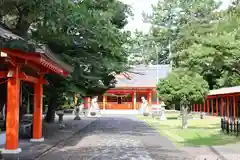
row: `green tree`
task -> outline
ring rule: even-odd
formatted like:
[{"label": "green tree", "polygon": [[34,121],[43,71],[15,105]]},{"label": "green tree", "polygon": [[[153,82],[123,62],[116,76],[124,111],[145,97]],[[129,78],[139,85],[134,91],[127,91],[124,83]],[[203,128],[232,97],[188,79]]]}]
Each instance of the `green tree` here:
[{"label": "green tree", "polygon": [[53,122],[55,110],[58,106],[62,105],[66,95],[80,92],[82,96],[100,94],[115,85],[115,75],[128,69],[127,60],[128,53],[123,45],[129,40],[129,33],[121,31],[127,22],[127,18],[131,13],[128,6],[116,0],[100,0],[79,1],[61,0],[41,1],[37,0],[31,1],[14,1],[5,1],[0,4],[2,8],[6,8],[6,10],[2,10],[0,15],[2,22],[6,25],[15,33],[27,39],[33,39],[38,43],[47,44],[51,51],[57,54],[58,57],[72,65],[74,70],[70,77],[65,78],[54,75],[48,75],[45,77],[51,84],[46,86],[45,93],[47,95],[49,106],[48,104],[47,122]]},{"label": "green tree", "polygon": [[187,111],[189,108],[191,104],[198,103],[203,103],[206,96],[208,94],[209,88],[208,84],[199,74],[191,72],[181,69],[174,71],[168,75],[168,77],[164,79],[159,81],[157,85],[157,93],[160,98],[169,105],[174,104],[180,104],[181,108],[183,112],[183,128],[187,128]]},{"label": "green tree", "polygon": [[152,25],[151,31],[148,37],[152,36],[160,50],[159,54],[164,56],[158,56],[172,59],[174,68],[184,68],[202,75],[204,79],[208,82],[210,89],[226,86],[240,85],[239,76],[239,60],[240,56],[239,47],[239,2],[235,1],[227,10],[219,10],[220,3],[217,3],[212,0],[188,1],[189,0],[182,1],[173,0],[169,1],[162,1],[153,7],[153,13],[146,18]]},{"label": "green tree", "polygon": [[[193,20],[181,30],[181,34],[175,42],[176,46],[186,46],[183,48],[178,49],[176,54],[179,58],[178,62],[181,67],[185,67],[202,75],[208,82],[211,89],[222,86],[226,86],[239,85],[239,67],[239,60],[240,56],[239,47],[239,25],[238,27],[239,21],[237,17],[239,16],[239,5],[235,5],[224,11],[222,11],[211,13],[209,17],[201,21]],[[229,77],[225,78],[227,74]],[[234,79],[237,78],[238,80]]]},{"label": "green tree", "polygon": [[[149,62],[156,62],[162,64],[168,64],[174,60],[173,66],[178,68],[178,61],[179,57],[177,53],[179,49],[185,46],[180,44],[175,44],[175,40],[177,42],[178,38],[180,35],[180,31],[186,25],[193,20],[201,20],[209,16],[212,12],[218,8],[219,4],[212,0],[201,0],[197,1],[187,0],[180,1],[176,0],[164,0],[159,2],[153,6],[153,12],[150,14],[143,14],[145,22],[152,24],[150,30],[148,34],[138,34],[137,39],[140,35],[141,38],[137,40],[144,52],[142,52],[144,57],[148,57],[145,59]],[[156,60],[157,56],[158,57],[157,61]]]}]

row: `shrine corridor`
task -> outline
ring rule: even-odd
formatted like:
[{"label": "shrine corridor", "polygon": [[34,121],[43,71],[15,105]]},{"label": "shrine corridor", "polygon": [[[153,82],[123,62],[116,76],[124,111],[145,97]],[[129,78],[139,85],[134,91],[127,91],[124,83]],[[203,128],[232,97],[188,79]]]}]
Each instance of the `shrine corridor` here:
[{"label": "shrine corridor", "polygon": [[73,136],[70,140],[59,145],[50,150],[44,155],[43,155],[37,159],[42,160],[49,160],[53,159],[70,160],[175,160],[192,159],[190,158],[186,158],[187,154],[179,150],[165,137],[160,135],[144,123],[138,120],[132,116],[127,116],[123,117],[119,116],[106,116],[100,118],[93,123],[88,126],[84,131]]}]

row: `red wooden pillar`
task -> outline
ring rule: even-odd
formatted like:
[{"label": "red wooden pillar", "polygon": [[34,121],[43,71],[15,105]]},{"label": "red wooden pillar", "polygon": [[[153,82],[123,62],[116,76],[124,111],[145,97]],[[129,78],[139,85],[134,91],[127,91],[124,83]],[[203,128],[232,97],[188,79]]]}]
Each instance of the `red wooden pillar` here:
[{"label": "red wooden pillar", "polygon": [[221,98],[221,106],[220,104],[221,110],[221,115],[224,116],[224,100],[222,96]]},{"label": "red wooden pillar", "polygon": [[206,100],[204,100],[204,112],[206,112]]},{"label": "red wooden pillar", "polygon": [[211,100],[207,100],[207,111],[209,115],[210,113],[210,105],[209,101]]},{"label": "red wooden pillar", "polygon": [[218,97],[216,97],[216,116],[218,116]]},{"label": "red wooden pillar", "polygon": [[106,95],[103,95],[103,110],[105,110],[106,109],[107,99]]},{"label": "red wooden pillar", "polygon": [[236,117],[238,117],[238,98],[237,94],[235,98],[236,106]]},{"label": "red wooden pillar", "polygon": [[214,116],[214,102],[213,104],[214,100],[213,98],[211,101],[211,104],[212,116]]},{"label": "red wooden pillar", "polygon": [[20,93],[20,87],[19,70],[19,66],[15,66],[17,67],[10,68],[9,71],[13,73],[13,76],[8,78],[7,87],[7,104],[6,111],[7,109],[6,118],[6,140],[5,149],[1,152],[4,154],[8,153],[13,154],[17,154],[21,152],[21,150],[19,147],[19,113]]},{"label": "red wooden pillar", "polygon": [[34,142],[40,142],[44,141],[44,138],[42,136],[42,112],[43,94],[43,77],[41,76],[38,83],[34,84],[34,105],[33,122],[33,138],[29,141]]},{"label": "red wooden pillar", "polygon": [[[235,122],[237,114],[236,116],[236,96],[234,94],[233,99],[233,110],[234,114],[233,112],[234,116],[234,122]],[[234,126],[235,126],[235,125],[234,124]]]},{"label": "red wooden pillar", "polygon": [[227,118],[229,118],[229,97],[227,95],[226,99],[227,97],[226,101],[227,109]]},{"label": "red wooden pillar", "polygon": [[85,97],[84,100],[84,108],[89,108],[90,102],[90,97]]},{"label": "red wooden pillar", "polygon": [[152,102],[152,92],[150,90],[147,94],[147,100],[150,105]]},{"label": "red wooden pillar", "polygon": [[132,94],[132,99],[133,109],[136,110],[136,92],[135,90]]}]

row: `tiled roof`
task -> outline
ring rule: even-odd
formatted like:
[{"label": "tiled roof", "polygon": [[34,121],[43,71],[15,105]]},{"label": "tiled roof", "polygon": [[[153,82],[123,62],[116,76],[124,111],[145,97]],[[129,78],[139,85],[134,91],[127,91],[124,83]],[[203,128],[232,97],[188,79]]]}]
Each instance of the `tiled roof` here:
[{"label": "tiled roof", "polygon": [[210,91],[208,95],[210,96],[213,95],[230,94],[235,93],[240,93],[240,86],[235,86],[233,87],[228,87],[212,90]]},{"label": "tiled roof", "polygon": [[[71,66],[60,60],[47,46],[47,45],[42,44],[38,44],[36,50],[36,52],[40,53],[49,59],[53,61],[64,69],[68,72],[72,72],[72,70],[73,70]],[[23,40],[25,39],[15,34],[8,28],[1,23],[0,24],[0,37],[4,38],[5,39],[19,39]],[[29,43],[36,44],[36,42],[30,41],[26,41]]]},{"label": "tiled roof", "polygon": [[147,66],[143,65],[140,65],[136,66],[129,71],[129,76],[131,79],[124,78],[122,77],[118,77],[116,78],[117,80],[116,88],[126,88],[130,87],[134,88],[139,87],[156,87],[156,85],[158,81],[158,79],[162,79],[166,77],[169,72],[169,65],[151,65]]},{"label": "tiled roof", "polygon": [[23,38],[11,32],[7,27],[0,23],[0,37],[8,39],[8,38],[17,39],[22,39],[23,41]]}]

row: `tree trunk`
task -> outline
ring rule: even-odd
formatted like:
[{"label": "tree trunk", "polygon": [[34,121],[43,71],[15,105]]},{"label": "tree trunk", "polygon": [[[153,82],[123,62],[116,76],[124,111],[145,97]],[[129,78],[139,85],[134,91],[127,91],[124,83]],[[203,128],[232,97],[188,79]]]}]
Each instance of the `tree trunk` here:
[{"label": "tree trunk", "polygon": [[55,111],[57,107],[57,97],[58,96],[54,95],[50,97],[48,105],[48,108],[45,120],[46,120],[47,123],[54,123],[55,117]]},{"label": "tree trunk", "polygon": [[15,29],[13,30],[14,32],[15,33],[20,36],[24,38],[28,37],[27,36],[28,31],[31,24],[31,22],[29,20],[29,8],[27,7],[21,10],[19,10],[19,16]]},{"label": "tree trunk", "polygon": [[188,128],[188,107],[187,107],[183,105],[182,106],[182,128],[184,129]]}]

